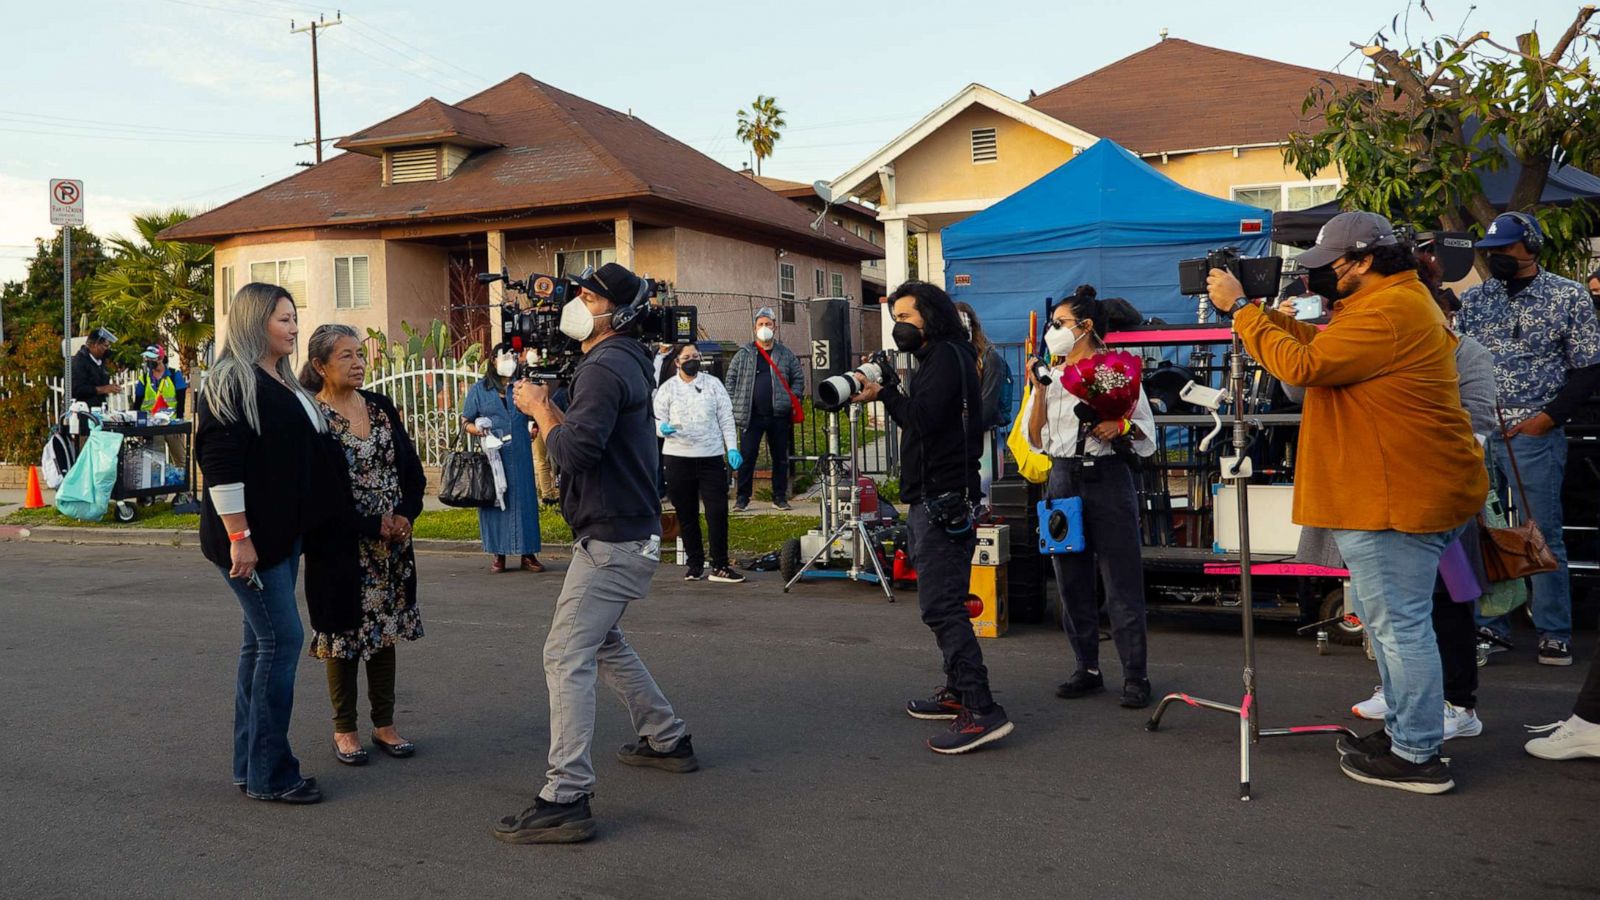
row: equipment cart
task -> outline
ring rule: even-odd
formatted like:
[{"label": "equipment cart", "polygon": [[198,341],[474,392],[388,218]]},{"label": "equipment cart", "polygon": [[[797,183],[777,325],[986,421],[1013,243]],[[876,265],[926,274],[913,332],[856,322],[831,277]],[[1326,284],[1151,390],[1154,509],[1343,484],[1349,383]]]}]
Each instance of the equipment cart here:
[{"label": "equipment cart", "polygon": [[[118,476],[111,495],[118,521],[131,522],[137,515],[136,505],[147,505],[158,497],[191,493],[193,462],[192,444],[193,426],[190,421],[175,421],[169,424],[138,424],[122,422],[108,422],[103,425],[104,430],[122,434],[124,439],[119,456]],[[181,448],[182,460],[171,459],[175,447]]]}]

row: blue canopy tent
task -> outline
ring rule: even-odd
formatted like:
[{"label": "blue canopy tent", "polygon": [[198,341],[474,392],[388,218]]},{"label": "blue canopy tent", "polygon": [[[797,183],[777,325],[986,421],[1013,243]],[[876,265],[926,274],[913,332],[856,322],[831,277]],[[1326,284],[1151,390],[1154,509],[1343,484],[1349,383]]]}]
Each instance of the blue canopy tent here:
[{"label": "blue canopy tent", "polygon": [[1185,324],[1195,320],[1196,301],[1178,293],[1177,261],[1231,245],[1252,256],[1270,253],[1271,212],[1190,190],[1174,182],[1110,140],[1102,139],[1068,162],[990,208],[942,230],[947,288],[953,297],[973,304],[993,340],[1010,343],[1024,337],[1028,311],[1042,310],[1045,297],[1060,298],[1082,283],[1094,284],[1101,298],[1123,297],[1147,316]]}]

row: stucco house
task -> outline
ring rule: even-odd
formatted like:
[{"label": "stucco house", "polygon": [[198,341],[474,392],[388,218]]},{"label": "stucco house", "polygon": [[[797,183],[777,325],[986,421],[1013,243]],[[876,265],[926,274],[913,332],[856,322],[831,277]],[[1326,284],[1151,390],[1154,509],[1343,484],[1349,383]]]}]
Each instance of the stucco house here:
[{"label": "stucco house", "polygon": [[[911,275],[943,284],[945,277],[939,230],[1007,197],[1051,171],[1100,138],[1112,139],[1185,187],[1275,210],[1312,207],[1336,197],[1340,181],[1333,168],[1308,180],[1285,164],[1282,151],[1290,132],[1316,128],[1318,116],[1302,113],[1302,102],[1317,83],[1354,84],[1358,79],[1165,37],[1155,45],[1046,92],[1019,101],[977,83],[969,86],[831,183],[834,195],[853,195],[873,204],[885,229],[885,281],[892,286]],[[908,272],[907,242],[918,243],[918,272]]]},{"label": "stucco house", "polygon": [[[884,242],[884,226],[878,220],[877,211],[854,200],[825,205],[813,185],[765,176],[758,176],[747,167],[739,173],[808,210],[818,227],[843,229],[880,247]],[[887,294],[883,258],[872,258],[861,262],[862,295],[853,299],[870,306],[880,302]],[[826,288],[819,277],[813,287],[820,293]]]},{"label": "stucco house", "polygon": [[681,301],[701,306],[701,328],[712,338],[748,340],[749,308],[815,295],[802,280],[821,270],[829,287],[860,297],[862,261],[882,257],[883,249],[843,228],[814,229],[806,210],[639,120],[519,74],[453,105],[429,97],[410,109],[338,140],[341,155],[166,230],[164,238],[215,244],[218,331],[225,327],[226,301],[240,285],[255,280],[285,285],[300,304],[302,331],[330,321],[397,334],[401,324],[448,320],[458,341],[498,340],[499,320],[485,305],[503,300],[503,285],[477,286],[473,273],[508,268],[515,278],[531,272],[572,273],[613,260],[669,284]]}]

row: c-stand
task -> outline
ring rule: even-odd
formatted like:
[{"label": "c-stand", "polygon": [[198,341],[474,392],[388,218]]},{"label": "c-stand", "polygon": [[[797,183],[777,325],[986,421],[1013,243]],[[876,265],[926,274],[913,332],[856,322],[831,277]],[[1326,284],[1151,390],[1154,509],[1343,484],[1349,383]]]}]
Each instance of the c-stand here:
[{"label": "c-stand", "polygon": [[[828,451],[817,458],[818,470],[823,481],[820,528],[800,539],[803,548],[819,540],[807,560],[784,585],[785,594],[810,571],[815,576],[844,577],[858,581],[877,582],[889,602],[895,602],[890,580],[886,575],[866,523],[861,517],[860,489],[855,458],[858,449],[856,421],[860,406],[850,405],[843,410],[829,413],[827,429]],[[836,573],[812,568],[826,557],[844,558],[844,545],[848,545],[849,567]],[[839,416],[848,416],[851,453],[841,453]],[[868,572],[862,561],[863,555],[870,559],[872,572]],[[840,517],[840,509],[848,511]]]}]

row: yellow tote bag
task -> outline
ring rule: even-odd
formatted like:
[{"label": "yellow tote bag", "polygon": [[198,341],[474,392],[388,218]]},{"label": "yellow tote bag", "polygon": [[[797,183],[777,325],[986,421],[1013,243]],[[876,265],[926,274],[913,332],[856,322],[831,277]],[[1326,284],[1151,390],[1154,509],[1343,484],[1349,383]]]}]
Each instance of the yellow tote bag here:
[{"label": "yellow tote bag", "polygon": [[1033,388],[1031,384],[1025,387],[1020,408],[1006,441],[1008,447],[1016,461],[1018,470],[1025,479],[1032,483],[1042,484],[1047,480],[1051,467],[1052,461],[1050,457],[1033,449],[1029,444],[1025,429]]}]

